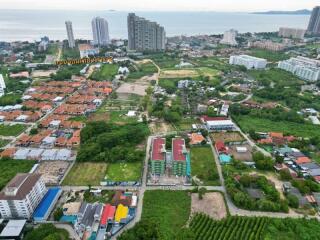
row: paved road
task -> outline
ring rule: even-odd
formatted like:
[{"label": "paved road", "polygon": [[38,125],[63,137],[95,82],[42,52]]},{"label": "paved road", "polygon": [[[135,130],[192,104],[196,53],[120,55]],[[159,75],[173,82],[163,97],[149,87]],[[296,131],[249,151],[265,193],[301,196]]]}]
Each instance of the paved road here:
[{"label": "paved road", "polygon": [[254,94],[249,94],[245,99],[238,102],[238,103],[242,103],[247,101],[251,99],[253,95]]}]

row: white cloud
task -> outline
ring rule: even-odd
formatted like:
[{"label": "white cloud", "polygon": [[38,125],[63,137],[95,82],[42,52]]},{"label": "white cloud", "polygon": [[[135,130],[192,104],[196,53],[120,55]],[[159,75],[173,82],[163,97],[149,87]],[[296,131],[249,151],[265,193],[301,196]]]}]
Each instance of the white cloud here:
[{"label": "white cloud", "polygon": [[283,10],[310,9],[314,7],[315,5],[320,4],[319,0],[263,0],[265,1],[257,0],[0,0],[0,9],[48,9],[83,10],[106,10],[110,9],[130,11],[145,10],[151,10],[155,11],[168,10],[190,11],[194,10],[215,11],[249,11],[272,10]]}]

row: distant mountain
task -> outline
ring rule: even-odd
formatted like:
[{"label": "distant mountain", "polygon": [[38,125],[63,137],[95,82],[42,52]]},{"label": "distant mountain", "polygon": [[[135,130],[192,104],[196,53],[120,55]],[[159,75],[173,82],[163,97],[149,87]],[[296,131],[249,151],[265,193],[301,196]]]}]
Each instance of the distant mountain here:
[{"label": "distant mountain", "polygon": [[278,14],[279,16],[279,14],[284,15],[310,15],[312,11],[307,9],[301,9],[303,10],[289,11],[275,11],[259,12],[254,12],[251,14],[261,14],[274,15]]}]

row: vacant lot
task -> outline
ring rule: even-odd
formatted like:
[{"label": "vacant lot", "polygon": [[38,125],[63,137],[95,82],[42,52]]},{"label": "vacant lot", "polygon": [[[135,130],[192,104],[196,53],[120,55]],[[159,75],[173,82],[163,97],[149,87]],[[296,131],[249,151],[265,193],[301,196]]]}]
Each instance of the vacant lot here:
[{"label": "vacant lot", "polygon": [[190,131],[192,128],[192,124],[198,124],[201,122],[197,119],[187,118],[183,119],[181,121],[174,125],[179,129],[177,130],[184,131]]},{"label": "vacant lot", "polygon": [[251,129],[256,131],[259,132],[270,132],[274,131],[277,132],[281,132],[296,135],[294,136],[307,137],[320,137],[320,135],[319,126],[310,124],[302,124],[290,122],[283,121],[279,121],[275,122],[270,120],[261,118],[257,118],[250,116],[239,116],[241,117],[236,117],[236,120],[241,129],[247,132]]},{"label": "vacant lot", "polygon": [[132,68],[131,66],[130,70],[131,70],[129,75],[127,79],[130,80],[136,80],[141,78],[145,76],[152,75],[155,73],[159,72],[158,71],[157,67],[151,62],[148,60],[143,60],[135,63],[138,63]]},{"label": "vacant lot", "polygon": [[175,131],[175,130],[171,124],[170,123],[162,122],[152,122],[149,124],[149,128],[152,134],[166,133],[170,132]]},{"label": "vacant lot", "polygon": [[259,49],[253,49],[255,50],[251,50],[250,54],[253,56],[266,59],[269,61],[274,62],[285,60],[289,58],[290,58],[290,56],[282,52],[276,52],[267,50]]},{"label": "vacant lot", "polygon": [[23,132],[26,128],[26,125],[18,124],[14,124],[16,125],[0,125],[0,135],[3,136],[16,136]]},{"label": "vacant lot", "polygon": [[29,172],[35,163],[35,161],[25,160],[0,160],[0,168],[1,172],[0,177],[0,190],[18,173],[25,173]]},{"label": "vacant lot", "polygon": [[198,194],[195,193],[191,195],[191,212],[192,214],[199,213],[203,213],[211,217],[216,220],[220,220],[226,217],[227,217],[227,210],[225,204],[224,199],[222,194],[218,192],[209,192],[204,195],[202,200],[200,200]]},{"label": "vacant lot", "polygon": [[56,74],[57,71],[55,70],[45,70],[47,71],[40,70],[36,70],[32,72],[32,77],[35,78],[46,78],[50,77],[51,74]]},{"label": "vacant lot", "polygon": [[[231,155],[233,155],[234,159],[242,161],[252,161],[252,147],[250,145],[246,144],[242,145],[235,145],[229,146],[229,150]],[[236,149],[238,147],[246,147],[248,151],[243,153],[238,153]]]},{"label": "vacant lot", "polygon": [[201,67],[197,69],[199,70],[198,71],[200,75],[207,76],[211,79],[213,79],[215,77],[220,75],[221,73],[221,72],[215,69],[207,67]]},{"label": "vacant lot", "polygon": [[220,185],[219,181],[219,177],[213,154],[210,146],[202,146],[200,147],[192,147],[191,150],[191,174],[202,182],[202,185]]},{"label": "vacant lot", "polygon": [[195,77],[199,75],[199,72],[195,69],[182,69],[180,70],[165,70],[161,71],[160,77],[163,78],[178,78],[191,77]]},{"label": "vacant lot", "polygon": [[76,163],[71,170],[63,182],[63,185],[74,186],[89,186],[87,185],[99,186],[101,181],[104,177],[106,171],[107,165],[106,163],[95,163],[87,162],[85,163]]},{"label": "vacant lot", "polygon": [[139,181],[139,180],[141,176],[142,162],[139,162],[135,163],[112,163],[108,165],[105,178],[106,180],[117,181],[115,182],[122,181]]},{"label": "vacant lot", "polygon": [[214,132],[216,133],[211,133],[211,137],[213,140],[214,141],[222,141],[226,143],[235,142],[241,142],[245,140],[243,136],[238,132]]},{"label": "vacant lot", "polygon": [[187,192],[183,191],[168,191],[156,190],[154,191],[146,191],[144,195],[143,203],[143,207],[141,219],[143,220],[148,219],[155,221],[158,225],[159,230],[162,240],[168,240],[175,239],[175,235],[186,223],[190,215],[191,199]]},{"label": "vacant lot", "polygon": [[94,80],[102,81],[105,80],[113,80],[114,76],[118,73],[118,65],[114,64],[105,64],[101,66],[101,68],[96,71],[92,74],[90,78]]},{"label": "vacant lot", "polygon": [[120,99],[121,98],[125,98],[125,99],[129,97],[129,95],[134,94],[141,96],[145,96],[146,94],[146,90],[148,87],[148,85],[141,84],[129,83],[125,83],[121,85],[116,91]]}]

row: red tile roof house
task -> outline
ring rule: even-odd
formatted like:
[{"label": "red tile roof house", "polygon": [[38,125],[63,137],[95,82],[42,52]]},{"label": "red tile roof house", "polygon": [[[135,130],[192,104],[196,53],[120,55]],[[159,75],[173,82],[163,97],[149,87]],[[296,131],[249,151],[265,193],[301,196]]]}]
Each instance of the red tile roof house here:
[{"label": "red tile roof house", "polygon": [[228,150],[224,143],[225,142],[219,141],[218,140],[215,144],[216,151],[220,154],[223,153],[228,154]]}]

